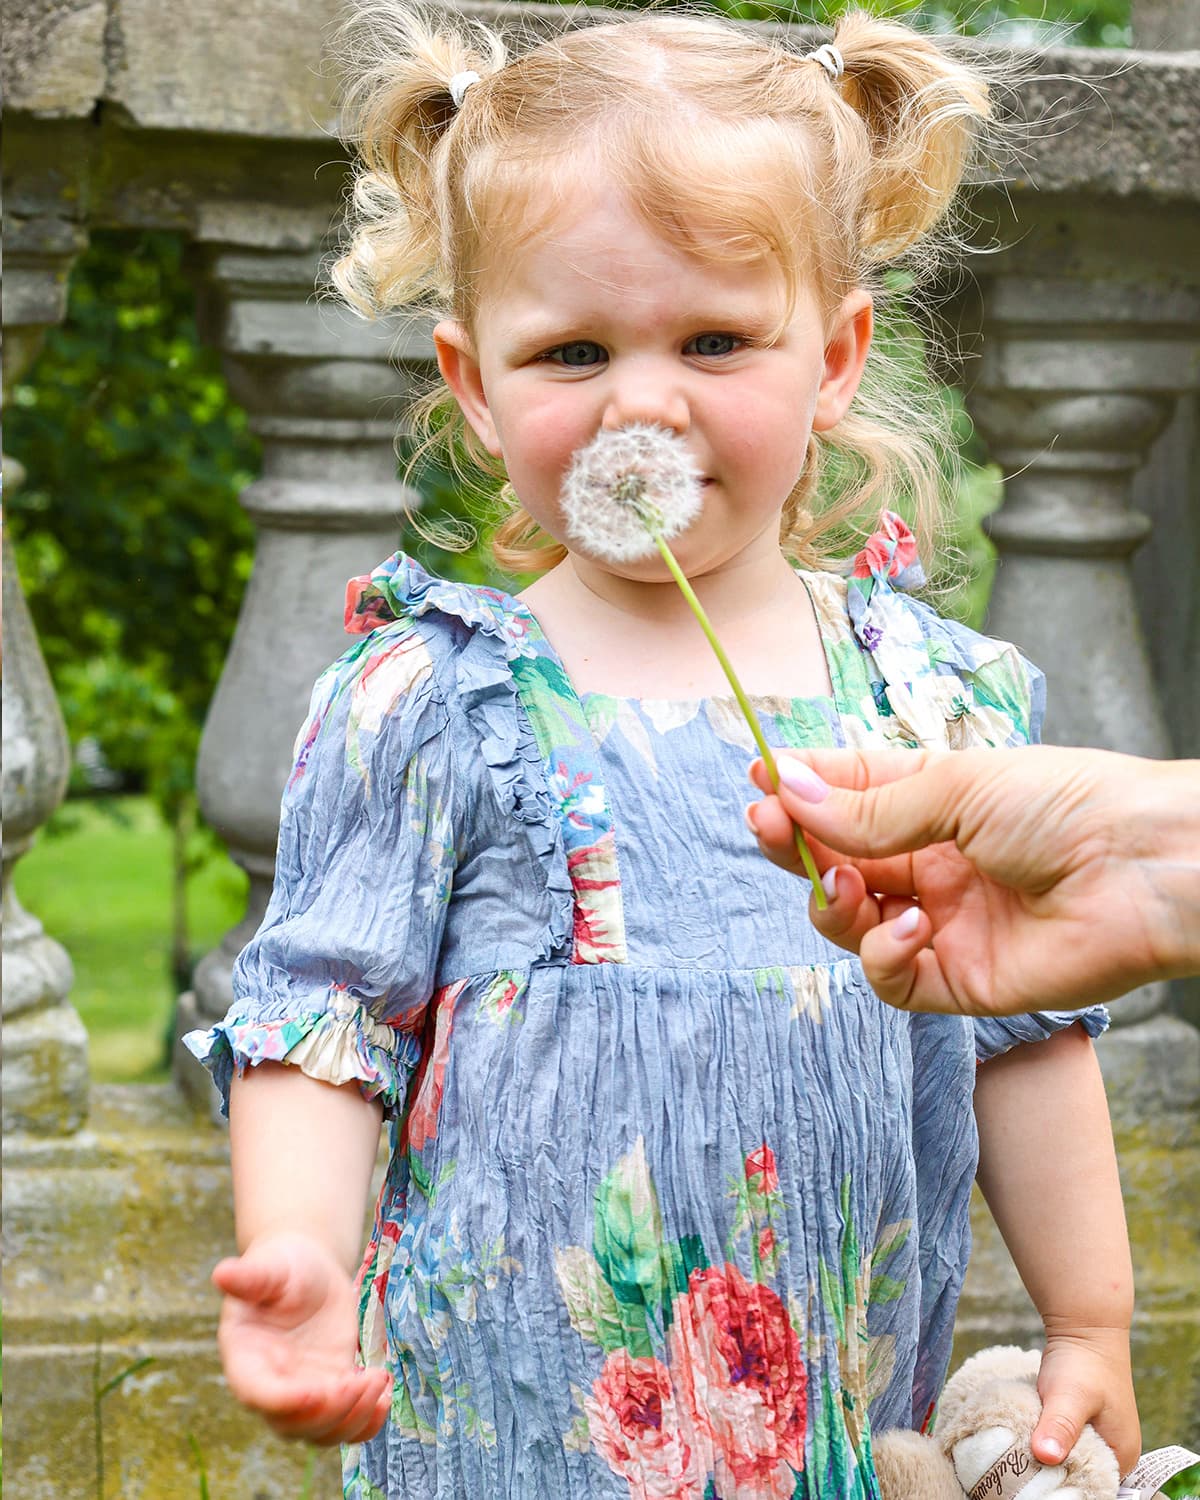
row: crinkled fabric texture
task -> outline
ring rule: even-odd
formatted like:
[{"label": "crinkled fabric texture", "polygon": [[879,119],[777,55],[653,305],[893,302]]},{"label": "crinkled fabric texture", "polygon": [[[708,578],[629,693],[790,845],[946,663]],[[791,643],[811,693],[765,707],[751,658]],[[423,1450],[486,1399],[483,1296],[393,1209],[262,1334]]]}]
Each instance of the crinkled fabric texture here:
[{"label": "crinkled fabric texture", "polygon": [[[378,1438],[344,1452],[345,1494],[355,1500],[761,1500],[877,1496],[870,1433],[925,1422],[944,1378],[969,1241],[968,1199],[978,1151],[971,1104],[976,1063],[1078,1019],[1051,1013],[996,1022],[904,1015],[876,1002],[856,961],[829,947],[808,924],[804,888],[761,858],[741,821],[753,742],[732,701],[636,701],[576,694],[534,618],[507,594],[434,580],[401,554],[352,586],[346,619],[364,637],[318,681],[283,807],[276,884],[262,927],[237,963],[234,1007],[220,1026],[187,1039],[226,1096],[232,1074],[269,1057],[338,1084],[353,1078],[387,1113],[393,1151],[361,1274],[361,1358],[394,1373],[391,1419]],[[802,574],[828,656],[833,698],[756,701],[768,738],[777,745],[1021,745],[1035,734],[1042,680],[1012,649],[945,621],[896,590],[908,545],[893,532],[862,557],[858,577]]]}]

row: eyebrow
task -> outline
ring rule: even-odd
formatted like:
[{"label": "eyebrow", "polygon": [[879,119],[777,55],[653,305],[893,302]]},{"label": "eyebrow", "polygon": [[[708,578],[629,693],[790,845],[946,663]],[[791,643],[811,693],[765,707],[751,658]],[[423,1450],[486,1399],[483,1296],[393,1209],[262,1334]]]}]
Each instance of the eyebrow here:
[{"label": "eyebrow", "polygon": [[[599,316],[585,309],[576,314],[550,320],[543,315],[535,315],[532,321],[500,326],[498,333],[501,344],[508,354],[527,355],[566,342],[591,336],[579,332],[600,321]],[[761,308],[717,307],[698,305],[673,314],[672,320],[677,326],[697,332],[743,332],[762,337],[778,329],[779,317],[764,316]]]}]

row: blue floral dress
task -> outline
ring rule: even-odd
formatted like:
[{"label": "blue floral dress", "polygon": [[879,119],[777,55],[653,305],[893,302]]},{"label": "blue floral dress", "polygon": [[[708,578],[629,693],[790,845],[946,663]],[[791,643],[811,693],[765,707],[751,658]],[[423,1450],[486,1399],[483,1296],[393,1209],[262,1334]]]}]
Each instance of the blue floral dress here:
[{"label": "blue floral dress", "polygon": [[[344,1450],[345,1496],[362,1500],[793,1500],[877,1497],[870,1433],[926,1423],[944,1378],[969,1244],[968,1199],[978,1154],[971,1096],[976,1063],[1077,1019],[1052,1013],[989,1021],[901,1014],[875,1000],[856,960],[828,946],[807,922],[805,888],[763,860],[742,822],[753,742],[732,701],[636,701],[576,693],[531,613],[506,593],[436,580],[400,553],[351,587],[347,625],[364,637],[318,680],[283,805],[275,889],[261,928],[238,961],[233,1009],[218,1027],[187,1039],[226,1096],[233,1071],[271,1058],[382,1100],[392,1152],[361,1274],[361,1359],[394,1373],[391,1419],[375,1440]],[[859,556],[856,577],[801,573],[820,625],[834,696],[756,701],[774,745],[1014,745],[1035,736],[1042,680],[1010,647],[970,632],[904,595],[904,540],[891,529]]]}]

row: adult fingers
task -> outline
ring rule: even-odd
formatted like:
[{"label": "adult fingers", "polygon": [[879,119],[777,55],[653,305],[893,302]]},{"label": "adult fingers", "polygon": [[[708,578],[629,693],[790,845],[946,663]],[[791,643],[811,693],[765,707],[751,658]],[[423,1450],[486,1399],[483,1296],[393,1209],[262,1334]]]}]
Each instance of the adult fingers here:
[{"label": "adult fingers", "polygon": [[872,988],[880,999],[898,1010],[961,1014],[962,1007],[947,978],[935,949],[931,947],[932,925],[927,914],[917,906],[907,903],[899,913],[873,927],[862,936],[859,949],[863,970]]},{"label": "adult fingers", "polygon": [[[932,761],[941,759],[950,752],[922,749],[789,748],[775,751],[781,771],[785,760],[810,770],[824,787],[861,791],[911,777]],[[763,790],[770,790],[770,781],[763,761],[755,760],[752,768],[762,775],[758,783]]]},{"label": "adult fingers", "polygon": [[[777,794],[789,817],[831,849],[855,856],[888,857],[954,839],[958,830],[961,790],[980,770],[980,751],[946,752],[900,751],[888,752],[806,752],[803,761],[794,751],[778,756],[781,783]],[[764,790],[771,786],[764,768],[756,762],[751,777]],[[851,790],[825,780],[817,766],[851,784]],[[845,760],[830,761],[835,754]]]},{"label": "adult fingers", "polygon": [[833,866],[825,872],[822,883],[828,902],[825,910],[818,909],[815,898],[810,899],[810,918],[814,926],[826,939],[849,952],[858,953],[865,935],[880,922],[880,913],[878,901],[867,888],[859,871],[852,866]]},{"label": "adult fingers", "polygon": [[[791,873],[805,875],[803,862],[796,845],[796,826],[777,797],[769,795],[758,802],[749,804],[745,811],[746,822],[768,860]],[[823,872],[837,862],[840,857],[811,838],[808,843],[818,869]]]},{"label": "adult fingers", "polygon": [[[747,813],[747,821],[760,840],[762,851],[773,863],[796,874],[805,874],[795,843],[795,828],[804,827],[805,836],[818,868],[823,871],[836,864],[845,866],[851,860],[844,848],[824,844],[804,823],[807,816],[797,806],[785,787],[778,796],[771,791]],[[911,896],[915,894],[912,856],[906,852],[886,858],[855,858],[853,863],[863,874],[867,886],[873,890]],[[767,789],[770,785],[762,762],[757,760],[752,768],[751,780]]]}]

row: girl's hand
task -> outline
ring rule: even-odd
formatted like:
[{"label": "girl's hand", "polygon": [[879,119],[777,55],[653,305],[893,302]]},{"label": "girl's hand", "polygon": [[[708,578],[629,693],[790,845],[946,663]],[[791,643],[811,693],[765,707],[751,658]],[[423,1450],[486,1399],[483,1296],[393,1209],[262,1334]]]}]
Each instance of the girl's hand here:
[{"label": "girl's hand", "polygon": [[1128,1329],[1104,1328],[1055,1333],[1049,1330],[1037,1383],[1044,1409],[1031,1443],[1034,1456],[1045,1465],[1057,1465],[1074,1445],[1087,1422],[1114,1451],[1122,1477],[1129,1473],[1140,1456],[1141,1431],[1131,1376]]},{"label": "girl's hand", "polygon": [[227,1383],[239,1402],[261,1413],[278,1434],[323,1445],[361,1442],[378,1433],[388,1415],[392,1384],[387,1370],[357,1368],[357,1299],[353,1280],[332,1252],[316,1238],[300,1233],[278,1233],[254,1242],[241,1256],[220,1261],[211,1276],[225,1296],[217,1335]]}]

